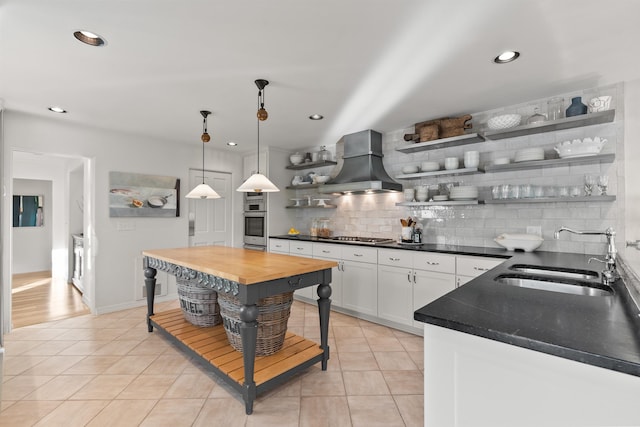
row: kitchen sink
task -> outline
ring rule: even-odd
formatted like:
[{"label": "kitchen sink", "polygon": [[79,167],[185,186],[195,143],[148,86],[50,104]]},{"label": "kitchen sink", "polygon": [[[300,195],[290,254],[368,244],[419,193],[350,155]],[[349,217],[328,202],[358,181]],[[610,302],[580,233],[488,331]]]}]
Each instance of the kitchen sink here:
[{"label": "kitchen sink", "polygon": [[518,287],[563,293],[578,295],[593,296],[608,296],[612,295],[612,290],[608,287],[597,283],[578,280],[541,277],[528,276],[513,274],[503,274],[496,277],[494,280],[499,283]]},{"label": "kitchen sink", "polygon": [[538,274],[542,274],[557,277],[588,280],[594,279],[598,279],[599,275],[598,273],[594,271],[557,267],[549,267],[519,264],[515,264],[509,269],[523,273]]}]

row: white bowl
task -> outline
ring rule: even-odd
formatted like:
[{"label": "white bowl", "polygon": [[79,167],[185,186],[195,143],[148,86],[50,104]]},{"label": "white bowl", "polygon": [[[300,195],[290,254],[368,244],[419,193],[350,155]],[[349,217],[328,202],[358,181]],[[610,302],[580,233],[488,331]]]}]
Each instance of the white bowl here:
[{"label": "white bowl", "polygon": [[301,164],[304,158],[305,157],[301,154],[299,153],[295,153],[290,155],[290,160],[293,165],[297,165]]},{"label": "white bowl", "polygon": [[597,137],[593,138],[586,138],[582,140],[576,139],[572,141],[565,141],[559,144],[554,147],[560,158],[578,157],[585,156],[591,156],[599,154],[607,140]]},{"label": "white bowl", "polygon": [[323,184],[327,182],[330,178],[330,176],[328,175],[317,175],[313,177],[313,182],[317,184]]},{"label": "white bowl", "polygon": [[493,130],[498,130],[511,128],[519,125],[521,121],[521,115],[517,114],[506,114],[498,116],[489,119],[487,123],[489,128]]},{"label": "white bowl", "polygon": [[421,163],[421,171],[425,172],[438,171],[440,168],[440,164],[437,162],[430,161],[426,161]]},{"label": "white bowl", "polygon": [[530,234],[505,234],[507,233],[497,236],[494,241],[508,250],[512,251],[517,250],[522,250],[526,252],[531,252],[538,248],[543,243],[543,238],[539,236]]},{"label": "white bowl", "polygon": [[405,166],[402,168],[402,172],[405,174],[409,174],[416,173],[419,171],[419,167],[415,165],[407,165],[409,166]]},{"label": "white bowl", "polygon": [[503,165],[510,164],[510,158],[502,157],[504,158],[498,158],[493,161],[493,164],[496,165]]}]

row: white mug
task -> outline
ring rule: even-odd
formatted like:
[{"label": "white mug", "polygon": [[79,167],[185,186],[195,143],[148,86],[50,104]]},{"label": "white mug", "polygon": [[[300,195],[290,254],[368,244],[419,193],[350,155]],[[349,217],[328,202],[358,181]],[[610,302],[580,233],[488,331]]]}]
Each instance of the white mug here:
[{"label": "white mug", "polygon": [[477,151],[468,151],[464,153],[464,166],[467,168],[473,168],[478,166],[479,164],[479,152]]},{"label": "white mug", "polygon": [[404,189],[404,200],[407,202],[412,202],[414,199],[415,194],[415,190],[413,189]]},{"label": "white mug", "polygon": [[446,171],[447,170],[451,170],[458,169],[459,165],[459,161],[458,158],[454,157],[446,157],[444,163]]}]

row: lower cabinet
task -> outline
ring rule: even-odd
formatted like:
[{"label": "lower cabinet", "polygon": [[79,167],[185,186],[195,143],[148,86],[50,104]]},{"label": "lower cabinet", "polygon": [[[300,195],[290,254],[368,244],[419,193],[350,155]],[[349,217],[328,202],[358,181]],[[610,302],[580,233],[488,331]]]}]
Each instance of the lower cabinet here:
[{"label": "lower cabinet", "polygon": [[444,273],[422,270],[415,270],[415,281],[413,289],[413,304],[411,313],[412,325],[416,327],[423,327],[424,323],[413,320],[413,312],[455,289],[456,286],[454,274]]},{"label": "lower cabinet", "polygon": [[392,321],[411,326],[413,325],[413,311],[406,309],[413,306],[414,281],[415,273],[412,269],[404,267],[398,267],[383,265],[378,265],[378,317]]},{"label": "lower cabinet", "polygon": [[373,316],[377,316],[378,310],[378,302],[377,291],[378,287],[377,266],[377,249],[358,246],[349,246],[345,245],[342,249],[341,261],[342,279],[342,307],[364,314]]},{"label": "lower cabinet", "polygon": [[[331,308],[342,308],[356,315],[361,314],[380,319],[380,323],[408,327],[404,330],[419,333],[425,324],[413,320],[413,312],[426,305],[501,263],[504,259],[396,249],[377,248],[340,244],[309,242],[278,239],[270,239],[270,252],[310,257],[338,262],[338,266],[332,269],[332,301]],[[316,286],[295,291],[296,297],[308,302],[317,299]]]}]

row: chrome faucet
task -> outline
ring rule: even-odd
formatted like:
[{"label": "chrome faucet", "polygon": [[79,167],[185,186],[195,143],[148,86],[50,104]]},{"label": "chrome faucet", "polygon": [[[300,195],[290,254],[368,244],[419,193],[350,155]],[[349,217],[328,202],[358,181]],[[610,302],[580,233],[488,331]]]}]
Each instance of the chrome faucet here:
[{"label": "chrome faucet", "polygon": [[615,238],[616,232],[610,227],[603,231],[580,231],[571,229],[563,226],[554,233],[554,238],[559,239],[561,232],[565,231],[581,235],[604,235],[607,239],[607,252],[604,260],[593,257],[588,260],[588,262],[595,261],[601,262],[605,264],[605,268],[602,272],[602,280],[604,284],[608,285],[618,279],[619,275],[617,271],[617,251],[615,243]]}]

